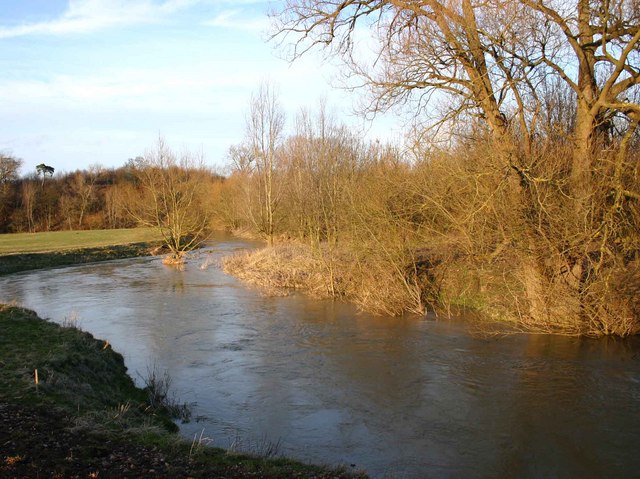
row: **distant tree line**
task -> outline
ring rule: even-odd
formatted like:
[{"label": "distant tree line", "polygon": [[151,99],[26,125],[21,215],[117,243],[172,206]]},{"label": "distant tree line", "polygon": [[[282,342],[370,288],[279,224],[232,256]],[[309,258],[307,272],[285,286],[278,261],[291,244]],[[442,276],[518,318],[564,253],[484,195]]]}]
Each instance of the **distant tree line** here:
[{"label": "distant tree line", "polygon": [[[68,173],[55,172],[55,168],[44,163],[37,166],[34,171],[19,176],[22,160],[4,153],[0,157],[0,233],[52,231],[57,230],[125,228],[146,224],[136,213],[139,205],[149,198],[142,181],[146,167],[142,157],[129,160],[123,167],[106,169],[98,165]],[[220,177],[206,168],[199,168],[198,175],[203,183],[221,181]]]}]

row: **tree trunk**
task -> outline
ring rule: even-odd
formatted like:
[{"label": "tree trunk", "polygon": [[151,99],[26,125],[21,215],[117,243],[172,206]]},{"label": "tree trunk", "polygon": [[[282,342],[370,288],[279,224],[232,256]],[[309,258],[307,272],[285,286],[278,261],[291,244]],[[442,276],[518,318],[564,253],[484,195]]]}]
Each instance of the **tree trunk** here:
[{"label": "tree trunk", "polygon": [[576,126],[574,136],[574,149],[571,173],[570,175],[571,189],[579,204],[589,195],[591,187],[591,173],[592,167],[595,120],[587,105],[583,104],[579,104],[577,108],[576,117]]}]

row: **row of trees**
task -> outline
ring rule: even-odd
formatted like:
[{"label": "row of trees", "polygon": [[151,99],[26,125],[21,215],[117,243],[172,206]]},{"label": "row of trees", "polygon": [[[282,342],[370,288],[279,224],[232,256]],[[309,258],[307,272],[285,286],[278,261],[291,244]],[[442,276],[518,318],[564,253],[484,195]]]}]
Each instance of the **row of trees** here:
[{"label": "row of trees", "polygon": [[40,165],[36,172],[20,177],[17,172],[21,162],[5,154],[0,163],[13,164],[17,166],[10,178],[6,178],[2,186],[2,205],[0,209],[0,232],[29,232],[71,229],[112,228],[132,226],[134,222],[127,216],[122,200],[122,190],[133,187],[133,177],[126,167],[113,170],[108,170],[95,166],[88,169],[54,176],[54,168],[46,165]]},{"label": "row of trees", "polygon": [[[640,108],[640,4],[635,0],[503,0],[475,1],[291,0],[275,18],[276,37],[289,44],[294,59],[313,48],[321,48],[342,59],[346,80],[368,89],[370,114],[400,106],[414,114],[413,148],[402,154],[356,141],[340,127],[325,128],[325,114],[311,125],[302,113],[293,136],[284,139],[271,111],[278,103],[263,93],[253,99],[245,144],[232,149],[233,164],[241,165],[234,177],[237,192],[228,203],[244,212],[245,222],[270,239],[276,234],[295,235],[329,249],[340,243],[359,259],[365,251],[382,259],[420,303],[432,297],[440,302],[448,291],[479,303],[489,298],[489,309],[525,324],[566,332],[625,333],[640,331],[640,186],[638,164]],[[377,50],[371,56],[355,50],[364,35],[377,35]],[[275,163],[272,150],[260,146],[278,144]],[[273,135],[265,141],[254,141],[265,133]],[[268,102],[256,109],[255,101]]]},{"label": "row of trees", "polygon": [[[44,164],[38,165],[34,173],[19,177],[21,160],[5,154],[0,159],[0,232],[29,232],[74,229],[124,228],[142,225],[159,227],[171,251],[181,251],[189,248],[196,238],[200,239],[211,218],[204,208],[204,199],[221,178],[187,153],[180,158],[160,139],[156,148],[143,156],[128,160],[125,166],[115,169],[106,169],[97,165],[70,173],[54,175],[54,168]],[[198,225],[193,221],[198,216]]]},{"label": "row of trees", "polygon": [[[295,120],[294,133],[286,137],[280,130],[266,142],[275,146],[270,161],[253,142],[252,125],[269,123],[268,118],[249,118],[246,141],[230,149],[232,172],[222,185],[215,205],[218,221],[232,229],[246,229],[263,236],[270,244],[284,239],[306,244],[322,268],[329,295],[347,295],[366,308],[391,314],[457,305],[473,306],[492,316],[515,321],[520,327],[566,333],[627,334],[639,331],[640,257],[640,211],[633,197],[616,195],[616,163],[621,151],[613,146],[600,152],[604,168],[592,172],[589,196],[577,197],[570,191],[573,146],[563,141],[550,143],[536,155],[525,182],[513,168],[505,168],[503,155],[488,134],[476,134],[442,149],[416,141],[409,150],[363,140],[333,119],[322,103],[315,112],[301,111]],[[625,159],[624,188],[633,193],[639,184],[632,170],[640,159],[637,147],[640,138],[632,137]],[[250,108],[250,116],[257,112],[278,110],[277,96],[272,94],[253,97],[271,102],[269,109]]]}]

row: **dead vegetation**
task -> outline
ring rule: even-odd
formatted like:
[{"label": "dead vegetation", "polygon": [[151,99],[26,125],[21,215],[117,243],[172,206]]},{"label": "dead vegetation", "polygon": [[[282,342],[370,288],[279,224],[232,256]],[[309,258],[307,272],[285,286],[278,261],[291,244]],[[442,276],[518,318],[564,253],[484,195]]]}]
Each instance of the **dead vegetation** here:
[{"label": "dead vegetation", "polygon": [[[314,296],[340,298],[357,304],[361,309],[381,314],[421,313],[430,308],[441,314],[453,314],[461,308],[477,311],[489,319],[508,323],[518,330],[575,335],[628,335],[640,332],[638,253],[640,246],[640,227],[637,200],[616,196],[614,155],[603,151],[603,163],[611,162],[611,169],[593,172],[593,190],[587,201],[573,197],[568,190],[567,168],[570,158],[562,148],[544,150],[528,170],[531,181],[525,193],[488,142],[476,141],[448,151],[423,151],[410,162],[406,153],[376,145],[365,145],[352,138],[338,150],[332,142],[324,144],[339,157],[341,174],[324,176],[322,168],[337,168],[326,161],[309,164],[309,155],[295,157],[295,147],[282,156],[277,171],[281,197],[275,223],[279,239],[274,247],[227,258],[224,270],[263,288],[265,294],[287,294],[288,289],[302,290]],[[634,158],[629,154],[622,166],[625,191],[635,188]],[[233,224],[251,226],[239,214]],[[315,143],[315,154],[322,155],[322,144]],[[304,142],[296,137],[297,149]]]},{"label": "dead vegetation", "polygon": [[276,296],[287,295],[290,290],[303,290],[317,297],[327,297],[328,293],[326,278],[322,271],[320,261],[313,257],[309,248],[304,245],[293,244],[275,246],[271,248],[265,248],[254,251],[243,252],[224,258],[223,263],[224,271],[235,276],[248,283],[259,286],[266,294]]},{"label": "dead vegetation", "polygon": [[[427,306],[447,313],[458,307],[471,308],[524,330],[581,335],[627,335],[639,333],[640,189],[639,173],[640,75],[639,63],[640,27],[636,5],[626,0],[558,3],[541,1],[444,2],[291,0],[274,16],[275,36],[287,44],[294,59],[317,47],[342,62],[347,83],[367,90],[369,101],[363,108],[372,114],[399,106],[414,119],[403,149],[363,141],[333,120],[322,104],[316,113],[300,111],[294,135],[282,142],[273,161],[271,178],[278,200],[274,205],[271,232],[307,244],[313,289],[356,302],[365,309],[392,314],[423,311]],[[235,195],[233,227],[250,224],[242,213],[250,210],[251,187],[256,174],[248,163],[230,179],[244,197]],[[370,29],[375,55],[362,55],[358,49],[360,29]],[[287,259],[283,259],[275,276],[287,277]]]},{"label": "dead vegetation", "polygon": [[260,288],[263,294],[271,296],[285,296],[294,291],[301,291],[316,298],[338,298],[354,303],[364,310],[378,314],[399,315],[409,310],[412,301],[419,306],[419,301],[411,297],[411,292],[419,296],[418,288],[407,288],[404,277],[395,274],[393,266],[377,260],[356,257],[352,252],[329,253],[326,248],[314,249],[307,245],[299,243],[286,243],[251,251],[238,253],[224,259],[223,266],[226,272]]}]

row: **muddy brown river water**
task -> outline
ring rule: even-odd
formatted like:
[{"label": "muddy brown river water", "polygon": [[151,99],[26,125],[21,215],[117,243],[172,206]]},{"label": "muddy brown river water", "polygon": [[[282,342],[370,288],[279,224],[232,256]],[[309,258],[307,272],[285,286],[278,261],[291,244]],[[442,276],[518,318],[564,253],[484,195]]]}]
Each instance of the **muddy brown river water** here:
[{"label": "muddy brown river water", "polygon": [[222,272],[216,263],[222,256],[255,245],[220,234],[209,248],[198,252],[183,272],[163,266],[158,258],[141,258],[17,274],[0,278],[0,302],[15,301],[57,322],[72,321],[99,338],[108,339],[115,350],[122,353],[132,376],[139,382],[151,367],[170,373],[174,395],[193,405],[194,420],[180,427],[187,438],[198,436],[217,446],[263,451],[277,443],[279,454],[311,462],[363,468],[375,478],[455,478],[480,477],[563,478],[640,477],[640,342],[638,338],[596,340],[540,335],[518,335],[488,338],[470,334],[463,321],[435,320],[429,317],[384,318],[359,313],[350,305],[295,296],[269,299]]}]

